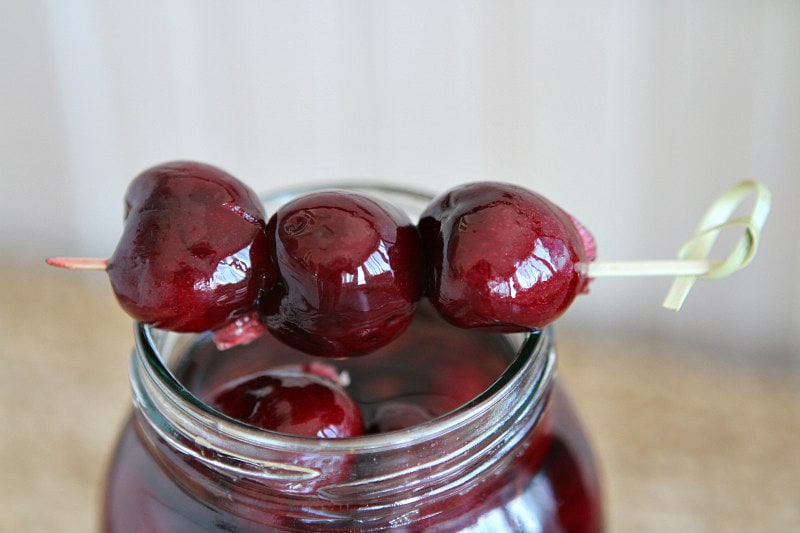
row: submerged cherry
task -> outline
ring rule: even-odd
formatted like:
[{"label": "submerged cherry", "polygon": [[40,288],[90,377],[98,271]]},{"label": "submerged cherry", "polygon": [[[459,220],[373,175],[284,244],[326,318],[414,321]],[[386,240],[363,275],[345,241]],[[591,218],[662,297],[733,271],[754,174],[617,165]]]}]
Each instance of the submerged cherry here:
[{"label": "submerged cherry", "polygon": [[229,383],[206,400],[209,405],[230,417],[260,428],[298,436],[322,438],[337,438],[357,436],[364,433],[364,425],[361,411],[342,386],[323,373],[314,371],[306,371],[301,365],[296,368],[284,367],[259,372]]},{"label": "submerged cherry", "polygon": [[263,312],[270,331],[285,343],[311,354],[330,357],[343,357],[363,354],[385,345],[403,331],[411,321],[424,286],[424,258],[417,230],[406,214],[386,202],[361,193],[339,190],[326,190],[307,194],[291,201],[280,208],[269,221],[267,231],[269,238],[274,240],[275,259],[280,278],[273,291],[264,298]]},{"label": "submerged cherry", "polygon": [[429,296],[435,308],[451,323],[464,328],[478,328],[498,332],[531,331],[545,326],[563,314],[578,294],[587,290],[588,279],[578,265],[594,260],[595,244],[589,232],[566,212],[545,198],[522,187],[504,183],[476,182],[451,189],[435,198],[420,216],[419,228],[429,260]]},{"label": "submerged cherry", "polygon": [[232,325],[246,337],[258,296],[263,286],[274,282],[275,274],[268,251],[263,208],[256,194],[233,176],[215,167],[197,162],[180,161],[158,165],[143,172],[130,183],[125,199],[125,222],[121,238],[106,267],[115,294],[121,306],[134,318],[157,327],[177,331],[197,331],[214,330]]}]

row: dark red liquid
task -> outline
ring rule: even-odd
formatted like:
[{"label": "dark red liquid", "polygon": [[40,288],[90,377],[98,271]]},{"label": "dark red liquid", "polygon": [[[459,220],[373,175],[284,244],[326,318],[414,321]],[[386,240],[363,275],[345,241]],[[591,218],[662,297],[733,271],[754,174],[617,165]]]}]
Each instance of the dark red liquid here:
[{"label": "dark red liquid", "polygon": [[[487,531],[601,532],[602,526],[598,484],[590,449],[564,391],[555,384],[536,428],[509,453],[509,461],[500,473],[479,478],[445,499],[423,496],[413,517],[394,522],[392,531],[447,532],[474,528]],[[503,336],[458,330],[423,310],[402,337],[373,355],[333,363],[349,374],[352,384],[347,388],[363,410],[366,428],[372,432],[390,431],[448,413],[487,389],[507,367],[514,353]],[[181,488],[192,474],[191,461],[163,449],[148,447],[134,417],[123,432],[110,470],[102,527],[108,533],[164,532],[349,531],[364,526],[339,519],[335,522],[306,522],[301,511],[294,513],[253,502],[252,485],[246,489],[234,484],[226,489],[224,500],[214,491],[193,490],[194,497]],[[221,355],[210,343],[199,345],[178,371],[183,384],[201,398],[231,379],[277,365],[302,362],[309,359],[268,337]],[[360,465],[349,459],[333,465],[334,475],[346,476]],[[346,516],[346,506],[331,503],[330,512]],[[447,446],[448,434],[437,437]],[[197,489],[197,479],[188,482]],[[174,461],[187,463],[175,468]]]}]

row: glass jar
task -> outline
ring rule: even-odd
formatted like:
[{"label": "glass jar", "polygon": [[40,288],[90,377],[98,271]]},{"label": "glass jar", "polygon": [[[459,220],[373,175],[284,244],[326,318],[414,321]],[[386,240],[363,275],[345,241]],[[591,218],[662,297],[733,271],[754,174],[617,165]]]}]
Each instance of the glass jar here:
[{"label": "glass jar", "polygon": [[[404,401],[410,388],[427,399],[416,406],[439,402],[441,414],[418,424],[347,439],[315,439],[270,432],[235,421],[207,406],[201,399],[207,389],[261,367],[301,361],[305,356],[284,347],[266,335],[249,345],[218,353],[208,335],[175,334],[137,324],[130,371],[134,402],[133,414],[121,435],[109,473],[104,503],[103,530],[108,533],[312,531],[505,532],[601,532],[602,516],[597,475],[588,442],[565,393],[555,379],[556,357],[553,329],[526,335],[500,335],[461,330],[445,324],[428,306],[422,305],[412,326],[385,351],[335,363],[352,378],[353,395],[367,410],[396,405],[376,392],[400,387]],[[414,212],[428,198],[396,189],[370,188],[370,192],[379,194]],[[271,196],[266,202],[269,213],[299,191]],[[455,391],[443,400],[438,390]],[[480,393],[467,392],[482,382]]]}]

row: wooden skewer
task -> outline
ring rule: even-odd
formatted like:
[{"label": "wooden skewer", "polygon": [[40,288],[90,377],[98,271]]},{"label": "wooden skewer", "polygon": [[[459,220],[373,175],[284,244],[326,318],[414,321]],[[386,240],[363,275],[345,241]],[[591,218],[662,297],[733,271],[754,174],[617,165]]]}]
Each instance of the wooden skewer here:
[{"label": "wooden skewer", "polygon": [[108,260],[99,258],[62,257],[54,257],[45,259],[47,264],[56,267],[75,270],[106,270],[108,265]]},{"label": "wooden skewer", "polygon": [[605,277],[664,276],[673,277],[690,276],[697,277],[706,275],[719,265],[720,261],[700,259],[702,260],[662,260],[640,261],[598,262],[593,262],[583,265],[584,272],[590,277],[594,278]]},{"label": "wooden skewer", "polygon": [[[608,277],[685,276],[702,276],[709,273],[720,262],[709,260],[653,260],[649,261],[617,261],[593,262],[579,266],[588,276],[593,278]],[[108,260],[100,258],[64,257],[53,257],[45,259],[47,264],[56,267],[75,270],[107,270]]]}]

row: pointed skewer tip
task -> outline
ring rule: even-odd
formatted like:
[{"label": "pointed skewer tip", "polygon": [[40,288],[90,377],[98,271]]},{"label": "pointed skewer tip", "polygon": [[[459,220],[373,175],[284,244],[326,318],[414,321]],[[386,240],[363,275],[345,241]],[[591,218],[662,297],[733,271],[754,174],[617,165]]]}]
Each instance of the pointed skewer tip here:
[{"label": "pointed skewer tip", "polygon": [[108,260],[100,258],[59,257],[46,258],[45,262],[49,265],[60,268],[79,270],[106,270],[108,266]]}]

